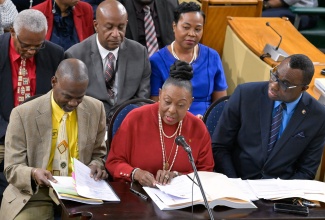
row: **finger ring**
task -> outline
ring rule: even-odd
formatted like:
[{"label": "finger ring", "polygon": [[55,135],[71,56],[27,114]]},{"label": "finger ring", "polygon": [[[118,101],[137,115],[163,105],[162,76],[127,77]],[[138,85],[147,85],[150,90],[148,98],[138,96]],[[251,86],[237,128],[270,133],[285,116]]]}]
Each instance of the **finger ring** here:
[{"label": "finger ring", "polygon": [[169,176],[167,174],[163,177],[167,180],[169,179]]}]

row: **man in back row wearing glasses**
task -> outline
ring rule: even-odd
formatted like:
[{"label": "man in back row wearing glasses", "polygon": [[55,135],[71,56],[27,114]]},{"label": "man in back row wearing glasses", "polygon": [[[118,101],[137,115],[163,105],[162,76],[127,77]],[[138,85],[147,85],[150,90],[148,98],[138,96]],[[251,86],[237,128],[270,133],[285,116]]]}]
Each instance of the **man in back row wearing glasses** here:
[{"label": "man in back row wearing glasses", "polygon": [[0,203],[2,198],[2,194],[7,184],[3,174],[4,142],[10,114],[13,108],[25,101],[25,99],[36,94],[44,94],[51,90],[51,79],[55,72],[59,64],[64,58],[64,50],[59,46],[50,42],[45,40],[47,29],[47,21],[44,15],[39,11],[32,9],[28,9],[19,13],[15,19],[13,24],[13,28],[10,29],[10,33],[6,33],[0,36],[0,49],[1,53],[0,58],[0,143]]}]

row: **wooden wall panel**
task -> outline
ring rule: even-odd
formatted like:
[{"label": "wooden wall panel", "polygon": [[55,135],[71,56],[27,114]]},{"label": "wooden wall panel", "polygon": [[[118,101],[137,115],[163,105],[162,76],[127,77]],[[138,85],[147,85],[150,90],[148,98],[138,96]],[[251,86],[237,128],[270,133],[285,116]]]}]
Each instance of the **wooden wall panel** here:
[{"label": "wooden wall panel", "polygon": [[202,9],[206,15],[206,21],[204,27],[204,34],[200,42],[216,50],[221,57],[224,44],[226,28],[227,26],[227,16],[238,17],[260,17],[262,12],[262,0],[251,0],[233,1],[229,0],[225,1],[217,0],[202,0]]}]

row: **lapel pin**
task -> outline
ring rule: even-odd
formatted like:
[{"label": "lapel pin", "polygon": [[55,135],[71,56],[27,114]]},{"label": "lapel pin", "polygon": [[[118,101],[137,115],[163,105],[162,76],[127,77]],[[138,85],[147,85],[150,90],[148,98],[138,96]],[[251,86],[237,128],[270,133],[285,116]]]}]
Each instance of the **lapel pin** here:
[{"label": "lapel pin", "polygon": [[306,114],[306,110],[303,109],[302,112],[302,114]]}]

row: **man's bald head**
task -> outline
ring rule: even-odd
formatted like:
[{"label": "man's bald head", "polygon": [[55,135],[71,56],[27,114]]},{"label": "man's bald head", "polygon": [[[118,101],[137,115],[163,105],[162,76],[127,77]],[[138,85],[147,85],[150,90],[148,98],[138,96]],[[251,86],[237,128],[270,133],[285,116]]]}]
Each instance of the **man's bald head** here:
[{"label": "man's bald head", "polygon": [[96,20],[94,20],[94,28],[98,35],[98,39],[100,43],[105,49],[109,50],[113,50],[119,47],[123,41],[125,35],[128,18],[127,12],[124,6],[119,2],[115,0],[106,0],[101,2],[97,8],[96,13]]},{"label": "man's bald head", "polygon": [[127,17],[127,12],[124,6],[119,2],[115,0],[106,0],[102,2],[98,5],[96,12],[96,17],[97,19],[99,15],[100,16],[104,14],[111,13],[113,11],[117,12],[121,15],[126,15]]},{"label": "man's bald head", "polygon": [[58,67],[55,75],[52,79],[53,97],[56,103],[66,112],[70,112],[76,109],[77,107],[82,101],[87,89],[89,80],[88,75],[88,70],[85,64],[81,61],[77,59],[71,58],[62,61]]},{"label": "man's bald head", "polygon": [[60,79],[69,80],[78,82],[87,80],[88,81],[89,79],[88,74],[88,70],[85,64],[80,60],[72,58],[70,58],[62,61],[59,65],[55,74],[56,77]]}]

